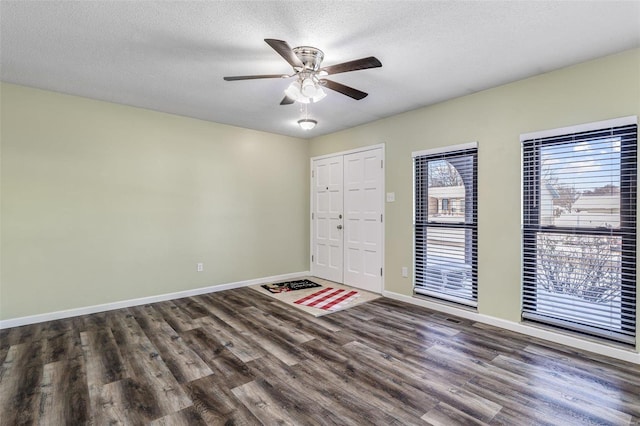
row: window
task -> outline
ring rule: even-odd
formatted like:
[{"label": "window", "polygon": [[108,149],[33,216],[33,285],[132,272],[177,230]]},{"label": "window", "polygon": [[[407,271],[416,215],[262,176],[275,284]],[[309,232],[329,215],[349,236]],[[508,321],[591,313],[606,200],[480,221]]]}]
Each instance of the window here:
[{"label": "window", "polygon": [[414,240],[415,264],[414,293],[475,307],[477,304],[477,218],[476,211],[477,189],[477,143],[473,143],[451,147],[443,150],[431,150],[412,153],[414,164]]},{"label": "window", "polygon": [[631,345],[635,344],[636,314],[636,286],[637,120],[633,117],[522,136],[523,156],[523,319],[542,323]]}]

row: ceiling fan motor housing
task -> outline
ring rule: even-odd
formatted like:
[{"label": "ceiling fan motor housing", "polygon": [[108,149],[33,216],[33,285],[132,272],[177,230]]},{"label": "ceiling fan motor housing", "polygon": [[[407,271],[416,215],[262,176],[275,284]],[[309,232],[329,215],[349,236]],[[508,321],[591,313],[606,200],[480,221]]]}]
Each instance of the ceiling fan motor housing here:
[{"label": "ceiling fan motor housing", "polygon": [[307,46],[300,46],[292,49],[294,53],[300,60],[304,64],[305,70],[312,71],[318,71],[320,67],[322,61],[324,57],[324,53],[319,49],[313,47]]}]

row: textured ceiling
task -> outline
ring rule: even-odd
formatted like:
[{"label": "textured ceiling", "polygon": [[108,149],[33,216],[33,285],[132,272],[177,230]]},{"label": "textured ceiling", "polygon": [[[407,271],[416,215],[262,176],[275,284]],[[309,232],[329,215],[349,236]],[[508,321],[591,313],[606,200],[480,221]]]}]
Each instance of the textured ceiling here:
[{"label": "textured ceiling", "polygon": [[[2,81],[135,106],[264,131],[304,138],[322,135],[612,53],[640,46],[640,1],[514,1],[510,2],[462,1],[313,1],[214,1],[210,2],[120,1],[0,1],[0,52]],[[291,73],[291,67],[263,41],[264,37],[286,40],[291,46],[312,45],[325,51],[324,66],[373,55],[380,59],[384,67],[335,75],[331,79],[370,93],[360,102],[331,91],[323,101],[310,105],[308,114],[320,122],[315,130],[304,132],[295,123],[302,115],[299,104],[279,106],[289,80],[279,79],[225,82],[221,77],[233,75]]]}]

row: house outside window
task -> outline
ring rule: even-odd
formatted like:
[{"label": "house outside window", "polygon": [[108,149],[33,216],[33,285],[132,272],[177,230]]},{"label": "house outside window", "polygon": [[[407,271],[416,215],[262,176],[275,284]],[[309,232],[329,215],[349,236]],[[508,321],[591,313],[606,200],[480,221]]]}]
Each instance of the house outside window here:
[{"label": "house outside window", "polygon": [[477,305],[477,218],[476,211],[477,189],[477,143],[473,143],[440,149],[416,152],[412,154],[414,161],[414,293],[420,295],[474,307]]},{"label": "house outside window", "polygon": [[523,152],[523,319],[631,345],[635,344],[636,314],[637,120],[632,117],[521,136]]},{"label": "house outside window", "polygon": [[442,210],[445,214],[450,213],[449,206],[449,200],[448,198],[444,198],[443,200],[442,198]]}]

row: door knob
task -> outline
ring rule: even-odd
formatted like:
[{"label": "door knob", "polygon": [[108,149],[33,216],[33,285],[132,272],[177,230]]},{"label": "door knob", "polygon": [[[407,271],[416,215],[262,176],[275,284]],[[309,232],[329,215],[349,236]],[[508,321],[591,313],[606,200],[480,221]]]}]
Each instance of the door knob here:
[{"label": "door knob", "polygon": [[337,225],[337,229],[339,229],[339,230],[343,228],[343,226],[341,225]]}]

